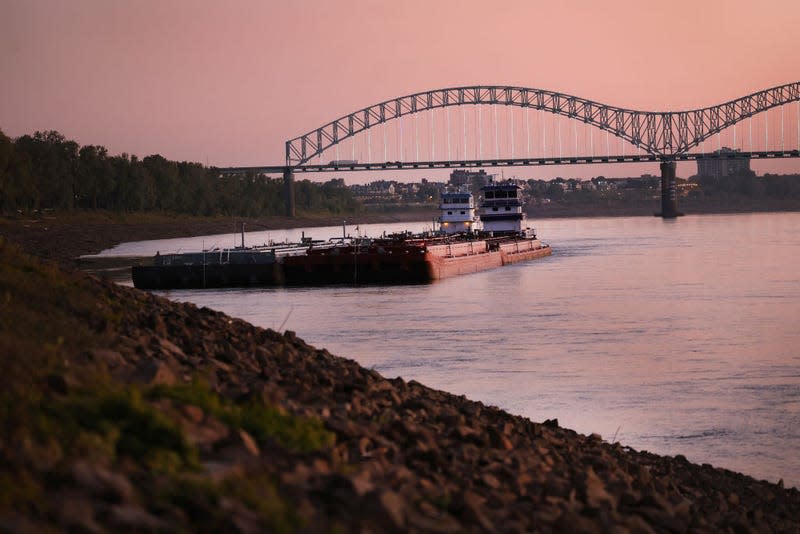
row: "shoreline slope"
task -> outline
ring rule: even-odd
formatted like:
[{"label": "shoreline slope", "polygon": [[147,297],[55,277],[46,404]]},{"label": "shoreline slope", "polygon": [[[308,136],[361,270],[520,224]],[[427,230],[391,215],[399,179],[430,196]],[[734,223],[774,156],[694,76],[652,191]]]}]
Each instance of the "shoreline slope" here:
[{"label": "shoreline slope", "polygon": [[348,360],[306,344],[293,333],[262,329],[209,309],[171,301],[32,258],[7,241],[0,239],[0,347],[1,359],[0,529],[12,531],[70,530],[323,531],[378,531],[460,532],[464,531],[795,532],[800,528],[800,492],[726,470],[638,451],[559,427],[557,421],[534,422],[470,400],[397,378],[389,380]]}]

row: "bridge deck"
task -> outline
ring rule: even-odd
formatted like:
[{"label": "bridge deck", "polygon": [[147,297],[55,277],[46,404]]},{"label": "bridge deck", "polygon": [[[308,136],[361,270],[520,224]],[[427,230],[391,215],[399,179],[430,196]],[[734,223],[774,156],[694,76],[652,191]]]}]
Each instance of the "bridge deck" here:
[{"label": "bridge deck", "polygon": [[587,164],[651,162],[672,161],[694,161],[700,159],[763,159],[796,158],[800,157],[800,150],[775,151],[716,153],[688,153],[667,157],[649,154],[635,155],[563,157],[497,159],[459,160],[448,160],[413,162],[390,161],[375,163],[333,164],[308,164],[288,167],[284,166],[229,167],[218,169],[224,174],[261,173],[270,174],[283,172],[289,167],[294,172],[325,172],[395,170],[438,169],[485,167],[500,167]]}]

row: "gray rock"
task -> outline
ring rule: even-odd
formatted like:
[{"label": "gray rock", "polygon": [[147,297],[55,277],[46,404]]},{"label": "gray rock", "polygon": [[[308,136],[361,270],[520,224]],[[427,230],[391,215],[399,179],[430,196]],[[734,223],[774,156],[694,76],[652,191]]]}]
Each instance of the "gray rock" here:
[{"label": "gray rock", "polygon": [[146,531],[162,531],[167,529],[168,523],[149,513],[139,506],[129,505],[116,505],[109,508],[108,522],[115,527],[123,529],[141,532]]},{"label": "gray rock", "polygon": [[134,382],[150,386],[155,385],[173,385],[180,382],[176,375],[166,363],[156,360],[149,360],[139,364],[130,379]]},{"label": "gray rock", "polygon": [[131,482],[124,475],[109,470],[99,465],[80,460],[72,464],[71,474],[74,481],[81,487],[85,489],[95,496],[119,502],[126,502],[132,500],[135,492]]},{"label": "gray rock", "polygon": [[391,490],[384,490],[379,493],[378,497],[378,501],[382,510],[395,528],[399,529],[404,527],[406,523],[406,503],[400,495]]}]

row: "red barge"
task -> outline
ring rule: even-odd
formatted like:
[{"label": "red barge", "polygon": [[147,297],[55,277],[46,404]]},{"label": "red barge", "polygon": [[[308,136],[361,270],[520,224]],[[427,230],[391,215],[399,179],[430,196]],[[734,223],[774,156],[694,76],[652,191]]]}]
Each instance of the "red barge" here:
[{"label": "red barge", "polygon": [[299,255],[288,255],[282,259],[283,283],[290,285],[356,284],[383,283],[423,283],[459,275],[467,274],[546,256],[551,253],[550,247],[534,238],[480,237],[465,238],[459,237],[446,238],[433,236],[427,238],[398,235],[377,239],[358,239],[351,243],[314,247]]},{"label": "red barge", "polygon": [[[439,230],[422,234],[402,233],[375,238],[359,237],[344,237],[322,242],[304,238],[301,243],[215,251],[157,256],[152,266],[139,266],[132,268],[134,286],[145,289],[271,285],[392,284],[423,283],[495,268],[510,264],[544,257],[551,254],[550,246],[541,242],[532,229],[526,227],[519,187],[514,181],[491,182],[483,188],[483,202],[477,211],[472,194],[464,191],[446,192],[441,195]],[[206,263],[209,257],[214,264]]]},{"label": "red barge", "polygon": [[540,258],[551,254],[551,248],[539,240],[532,229],[525,226],[526,219],[522,209],[521,189],[514,181],[493,182],[482,188],[483,201],[477,214],[473,196],[467,191],[443,192],[440,204],[439,231],[428,235],[398,234],[377,239],[363,238],[309,248],[301,254],[287,255],[282,259],[284,283],[288,285],[394,283],[422,283],[495,268],[514,263]]}]

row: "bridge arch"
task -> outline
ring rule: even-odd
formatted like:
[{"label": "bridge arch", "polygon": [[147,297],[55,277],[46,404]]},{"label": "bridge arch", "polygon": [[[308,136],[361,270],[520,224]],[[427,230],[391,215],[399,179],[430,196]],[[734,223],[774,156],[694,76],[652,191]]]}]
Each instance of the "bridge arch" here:
[{"label": "bridge arch", "polygon": [[794,82],[756,92],[715,106],[676,112],[656,112],[633,110],[611,106],[572,95],[539,89],[509,86],[469,86],[430,90],[388,100],[351,113],[286,142],[286,162],[288,166],[301,165],[342,141],[373,127],[407,115],[450,106],[475,105],[494,105],[517,106],[560,115],[595,126],[627,141],[653,155],[668,159],[684,153],[713,135],[747,118],[772,108],[800,100],[800,82]]}]

